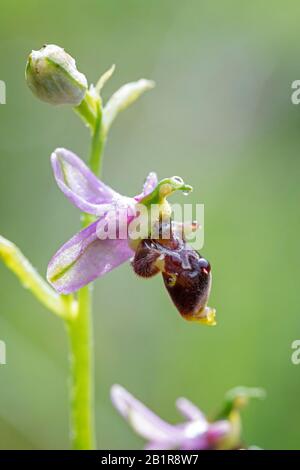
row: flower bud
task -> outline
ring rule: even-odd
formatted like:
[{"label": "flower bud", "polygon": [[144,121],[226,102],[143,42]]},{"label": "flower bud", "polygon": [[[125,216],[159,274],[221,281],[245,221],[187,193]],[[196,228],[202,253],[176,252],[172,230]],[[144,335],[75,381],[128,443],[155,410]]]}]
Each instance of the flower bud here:
[{"label": "flower bud", "polygon": [[77,70],[75,60],[60,47],[55,45],[45,45],[38,51],[34,51],[30,54],[27,62],[25,74],[27,83],[32,92],[40,99],[53,105],[62,104],[69,104],[75,106],[79,105],[83,99],[88,87],[86,76]]}]

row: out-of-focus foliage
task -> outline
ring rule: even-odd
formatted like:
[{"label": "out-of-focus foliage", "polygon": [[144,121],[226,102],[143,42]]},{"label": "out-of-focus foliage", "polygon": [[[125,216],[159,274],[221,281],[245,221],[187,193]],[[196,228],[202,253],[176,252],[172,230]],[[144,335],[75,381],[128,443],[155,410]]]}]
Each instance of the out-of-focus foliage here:
[{"label": "out-of-focus foliage", "polygon": [[[265,448],[299,448],[299,406],[300,368],[290,362],[292,340],[299,339],[299,233],[300,107],[292,106],[290,98],[292,81],[300,78],[299,3],[295,1],[216,2],[192,0],[185,2],[169,0],[90,0],[40,1],[2,0],[0,20],[0,77],[7,85],[7,105],[0,105],[0,233],[15,242],[44,274],[51,254],[79,227],[77,210],[71,208],[54,183],[48,157],[55,147],[65,146],[86,157],[88,149],[88,134],[68,108],[52,108],[34,99],[25,84],[24,69],[28,53],[48,42],[62,45],[76,60],[79,68],[93,83],[114,62],[118,68],[102,93],[107,97],[123,83],[143,76],[155,80],[157,87],[118,119],[111,132],[105,155],[104,180],[127,194],[136,194],[147,171],[156,170],[160,177],[179,174],[194,186],[190,201],[204,203],[206,216],[204,256],[211,261],[214,279],[210,304],[217,307],[218,327],[210,329],[184,322],[170,302],[159,277],[148,282],[136,278],[127,264],[95,283],[95,333],[98,440],[103,448],[136,448],[143,444],[128,429],[110,404],[109,391],[112,382],[121,383],[164,418],[175,421],[173,402],[177,396],[184,395],[212,412],[226,390],[238,384],[264,387],[269,395],[263,403],[254,403],[244,413],[245,440]],[[0,339],[7,343],[7,366],[0,365],[0,448],[64,448],[68,446],[67,384],[67,346],[61,322],[43,309],[19,284],[13,275],[0,264]],[[188,202],[177,194],[173,200]]]}]

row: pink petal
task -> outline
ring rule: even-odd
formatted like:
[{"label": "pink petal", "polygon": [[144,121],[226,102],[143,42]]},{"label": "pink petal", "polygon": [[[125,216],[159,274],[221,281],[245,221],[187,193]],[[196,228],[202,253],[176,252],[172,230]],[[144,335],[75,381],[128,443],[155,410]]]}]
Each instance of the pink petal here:
[{"label": "pink petal", "polygon": [[102,204],[107,204],[120,197],[120,195],[100,181],[91,171],[80,158],[70,151],[62,148],[58,148],[51,154],[51,162],[55,178],[58,185],[61,190],[76,207],[85,212],[98,215]]},{"label": "pink petal", "polygon": [[166,445],[178,440],[178,436],[183,434],[177,430],[176,427],[171,425],[159,417],[122,387],[119,385],[114,385],[111,390],[111,398],[114,405],[119,412],[129,423],[137,434],[138,434],[145,439],[156,443],[156,445]]},{"label": "pink petal", "polygon": [[109,239],[102,240],[97,237],[97,225],[99,221],[97,221],[75,235],[66,243],[61,247],[51,260],[48,266],[47,277],[48,280],[59,293],[67,294],[77,290],[89,283],[98,277],[105,274],[129,259],[133,253],[126,239],[117,239],[113,240]]},{"label": "pink petal", "polygon": [[144,181],[143,189],[142,193],[136,196],[135,199],[135,200],[139,202],[140,201],[147,195],[151,193],[154,190],[158,183],[158,179],[156,173],[154,172],[150,172],[146,178],[145,183]]},{"label": "pink petal", "polygon": [[177,409],[180,411],[183,416],[190,420],[199,420],[204,422],[207,423],[206,417],[205,416],[197,406],[187,399],[182,397],[177,399],[176,404]]}]

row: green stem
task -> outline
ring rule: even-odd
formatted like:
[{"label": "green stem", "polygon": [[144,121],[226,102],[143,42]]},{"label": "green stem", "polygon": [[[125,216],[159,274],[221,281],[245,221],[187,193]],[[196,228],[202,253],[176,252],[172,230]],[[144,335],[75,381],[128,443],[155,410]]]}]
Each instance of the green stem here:
[{"label": "green stem", "polygon": [[[103,131],[103,127],[101,101],[100,100],[95,103],[97,114],[95,118],[94,125],[92,132],[92,136],[90,153],[89,160],[89,166],[95,175],[99,176],[101,171],[102,161],[102,156],[106,139]],[[87,226],[95,220],[95,218],[89,214],[83,213],[82,216],[82,226],[85,227]]]},{"label": "green stem", "polygon": [[[70,340],[71,405],[71,411],[72,447],[79,450],[90,449],[94,449],[96,443],[95,434],[94,411],[94,374],[93,351],[92,301],[91,288],[87,286],[78,291],[78,311],[77,316],[72,318],[68,323],[68,332]],[[96,102],[96,113],[94,126],[92,132],[92,138],[90,159],[89,166],[95,174],[99,175],[101,166],[101,158],[104,146],[104,142],[102,130],[102,123],[101,102]],[[82,214],[82,226],[85,227],[91,222],[91,216],[88,214]]]},{"label": "green stem", "polygon": [[94,402],[94,387],[93,378],[94,374],[93,355],[92,320],[90,287],[87,286],[78,291],[78,315],[72,320],[68,322],[68,330],[70,341],[70,347],[71,353],[70,357],[71,377],[71,408],[72,448],[78,450],[89,450],[95,448]]},{"label": "green stem", "polygon": [[93,130],[95,126],[96,114],[95,116],[94,101],[93,96],[92,96],[90,91],[87,91],[85,96],[81,103],[73,109],[82,119],[85,123],[85,124],[89,126],[91,130]]},{"label": "green stem", "polygon": [[97,114],[95,122],[94,129],[92,136],[92,141],[89,161],[89,165],[91,170],[97,175],[99,175],[102,162],[101,159],[104,146],[105,142],[104,134],[102,128],[102,117],[101,104],[100,99],[97,103]]}]

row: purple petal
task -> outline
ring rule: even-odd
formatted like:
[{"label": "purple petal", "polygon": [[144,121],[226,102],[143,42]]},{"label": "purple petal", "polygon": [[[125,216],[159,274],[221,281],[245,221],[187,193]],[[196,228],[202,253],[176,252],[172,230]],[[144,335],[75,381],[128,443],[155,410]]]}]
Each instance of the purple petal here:
[{"label": "purple petal", "polygon": [[148,450],[152,451],[157,450],[174,450],[174,447],[172,442],[166,441],[152,441],[145,445],[144,450]]},{"label": "purple petal", "polygon": [[67,294],[77,290],[89,283],[98,277],[103,275],[124,262],[130,258],[133,253],[126,239],[99,239],[97,235],[97,226],[100,221],[97,221],[77,234],[61,247],[51,260],[48,267],[47,276],[48,280],[59,293]]},{"label": "purple petal", "polygon": [[157,174],[154,172],[150,172],[146,178],[146,179],[143,186],[143,192],[144,196],[148,195],[150,193],[154,190],[158,183],[158,181]]},{"label": "purple petal", "polygon": [[147,195],[151,193],[154,190],[158,183],[158,179],[156,173],[154,172],[150,172],[147,177],[145,181],[143,186],[143,190],[141,194],[137,195],[135,198],[135,200],[139,202],[142,199]]},{"label": "purple petal", "polygon": [[196,420],[203,421],[204,423],[208,423],[205,416],[197,406],[192,403],[192,402],[185,398],[178,398],[176,402],[176,406],[183,416],[190,420]]},{"label": "purple petal", "polygon": [[182,431],[171,425],[160,418],[123,388],[119,385],[114,385],[111,390],[111,398],[114,405],[119,412],[129,423],[137,434],[150,441],[160,448],[174,448],[182,435]]},{"label": "purple petal", "polygon": [[222,438],[229,434],[231,430],[231,424],[229,421],[225,420],[220,420],[210,424],[207,433],[207,437],[210,443],[214,445],[215,444]]},{"label": "purple petal", "polygon": [[182,440],[180,450],[207,450],[216,448],[218,445],[220,440],[227,435],[230,431],[230,424],[228,421],[222,420],[207,425],[206,431],[202,430],[201,431],[193,430],[196,432],[191,432],[191,429],[186,428],[186,436],[184,440]]},{"label": "purple petal", "polygon": [[183,440],[181,446],[180,445],[180,450],[184,451],[191,450],[210,450],[210,448],[206,435],[202,435],[192,439],[187,439]]},{"label": "purple petal", "polygon": [[70,151],[59,147],[51,156],[51,161],[54,174],[57,184],[61,190],[76,207],[85,212],[92,214],[98,215],[101,210],[100,205],[107,204],[120,197],[120,195],[100,181],[96,177],[80,158]]},{"label": "purple petal", "polygon": [[206,419],[201,416],[200,419],[191,421],[184,425],[184,438],[181,440],[180,447],[181,450],[194,450],[199,449],[199,450],[207,448],[207,440],[206,435],[209,428],[209,425]]}]

